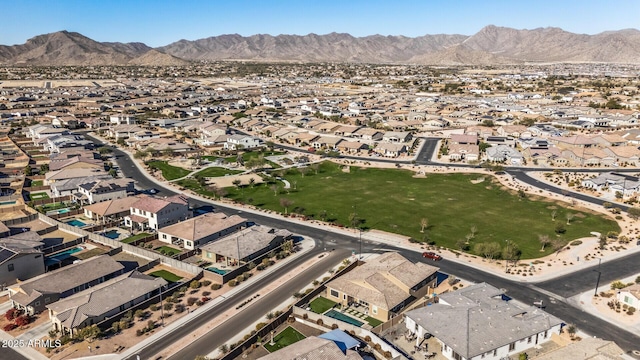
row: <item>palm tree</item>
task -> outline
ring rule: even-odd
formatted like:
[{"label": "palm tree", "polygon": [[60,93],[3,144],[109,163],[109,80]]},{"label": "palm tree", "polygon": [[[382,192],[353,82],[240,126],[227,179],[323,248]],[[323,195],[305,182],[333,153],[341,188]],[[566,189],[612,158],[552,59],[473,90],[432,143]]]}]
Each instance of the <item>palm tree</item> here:
[{"label": "palm tree", "polygon": [[540,251],[544,251],[546,246],[546,245],[550,244],[551,241],[548,235],[538,235],[538,239],[542,246],[542,247]]},{"label": "palm tree", "polygon": [[285,215],[288,214],[288,207],[289,207],[295,203],[291,200],[287,198],[280,198],[280,205],[285,208]]},{"label": "palm tree", "polygon": [[420,232],[423,233],[424,233],[424,231],[428,226],[428,219],[425,217],[420,220],[420,224],[421,228]]},{"label": "palm tree", "polygon": [[254,187],[255,181],[255,177],[254,179],[253,177],[249,179],[249,183],[252,189]]},{"label": "palm tree", "polygon": [[575,214],[571,213],[567,213],[566,216],[567,221],[567,225],[570,225],[570,221],[575,217]]}]

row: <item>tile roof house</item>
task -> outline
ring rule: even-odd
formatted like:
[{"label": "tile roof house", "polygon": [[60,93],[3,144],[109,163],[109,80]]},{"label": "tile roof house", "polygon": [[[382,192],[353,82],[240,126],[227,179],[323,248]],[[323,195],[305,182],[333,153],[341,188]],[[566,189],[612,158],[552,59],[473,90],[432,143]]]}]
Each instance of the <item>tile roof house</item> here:
[{"label": "tile roof house", "polygon": [[54,329],[66,334],[74,334],[76,330],[98,323],[103,320],[118,314],[134,306],[159,294],[162,289],[169,283],[163,278],[146,275],[137,271],[133,271],[103,283],[47,306]]},{"label": "tile roof house", "polygon": [[89,205],[84,206],[84,216],[93,220],[100,222],[105,222],[108,220],[113,220],[122,218],[130,214],[130,207],[141,198],[134,196],[129,196],[124,198],[108,200]]},{"label": "tile roof house", "polygon": [[188,201],[186,197],[181,195],[174,195],[174,196],[163,198],[148,196],[143,196],[130,206],[130,215],[125,217],[125,226],[133,228],[135,227],[141,230],[148,229],[152,229],[157,230],[162,227],[190,218],[190,213],[188,207]]},{"label": "tile roof house", "polygon": [[290,239],[292,235],[288,230],[282,229],[276,229],[264,226],[256,225],[225,236],[202,246],[202,258],[206,261],[218,263],[222,263],[226,266],[236,265],[240,263],[245,263],[260,256],[261,255],[279,247],[284,241]]},{"label": "tile roof house", "polygon": [[30,314],[38,313],[44,310],[46,305],[54,302],[101,283],[122,273],[124,266],[107,255],[101,255],[41,275],[19,283],[9,288],[11,301],[14,307],[25,309]]},{"label": "tile roof house", "polygon": [[618,290],[616,297],[620,302],[636,309],[640,309],[640,284],[634,284],[628,287]]},{"label": "tile roof house", "polygon": [[330,299],[346,306],[357,304],[364,306],[364,310],[358,310],[381,321],[386,321],[416,299],[426,295],[429,287],[435,286],[437,272],[438,268],[419,262],[414,264],[396,252],[388,252],[361,265],[349,272],[333,280],[326,285],[327,291],[326,296]]},{"label": "tile roof house", "polygon": [[205,214],[158,229],[158,239],[163,242],[180,246],[190,250],[200,247],[210,242],[237,231],[243,228],[247,227],[247,219],[234,215],[228,216],[222,213],[205,213]]},{"label": "tile roof house", "polygon": [[480,283],[452,292],[439,295],[439,303],[405,312],[405,322],[408,330],[416,335],[416,343],[420,342],[424,337],[430,335],[436,338],[442,345],[442,355],[449,359],[502,359],[527,350],[550,340],[552,334],[559,334],[562,324],[561,320],[536,307],[520,303],[505,296],[503,291],[485,283]]}]

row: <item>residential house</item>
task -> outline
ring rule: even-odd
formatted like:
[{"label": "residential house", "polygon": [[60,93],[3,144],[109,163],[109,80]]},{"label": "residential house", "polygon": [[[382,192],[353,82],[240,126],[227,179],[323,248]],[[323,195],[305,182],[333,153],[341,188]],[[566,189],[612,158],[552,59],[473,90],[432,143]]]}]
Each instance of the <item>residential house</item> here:
[{"label": "residential house", "polygon": [[71,148],[92,149],[94,145],[92,141],[86,139],[81,135],[54,135],[46,138],[43,146],[45,151],[49,151],[51,153],[59,153],[65,149]]},{"label": "residential house", "polygon": [[32,139],[36,145],[38,140],[46,138],[51,136],[62,135],[66,135],[70,134],[68,129],[60,128],[55,128],[49,125],[38,124],[36,125],[30,126],[26,132],[26,135]]},{"label": "residential house", "polygon": [[186,197],[181,195],[174,195],[174,196],[163,198],[148,196],[143,196],[137,201],[131,205],[130,214],[124,218],[125,222],[125,226],[142,230],[150,229],[155,230],[187,219],[191,217],[188,207],[188,201]]},{"label": "residential house", "polygon": [[498,135],[509,137],[517,139],[522,138],[532,138],[532,133],[528,130],[526,126],[522,125],[505,125],[503,126],[499,126],[496,131]]},{"label": "residential house", "polygon": [[326,297],[341,304],[344,308],[357,304],[359,311],[382,321],[386,321],[417,299],[427,295],[429,288],[433,288],[436,283],[437,268],[421,262],[412,263],[397,252],[387,252],[357,267],[351,271],[333,280],[326,284]]},{"label": "residential house", "polygon": [[451,144],[448,148],[448,156],[450,161],[460,161],[464,160],[468,162],[469,161],[475,161],[479,160],[479,146],[470,144]]},{"label": "residential house", "polygon": [[397,143],[381,143],[372,150],[376,153],[386,157],[397,157],[402,154],[407,152],[407,147],[405,144]]},{"label": "residential house", "polygon": [[317,138],[310,144],[316,149],[323,149],[336,150],[338,145],[343,141],[342,139],[338,137],[326,136],[322,136]]},{"label": "residential house", "polygon": [[640,284],[634,284],[624,288],[617,291],[616,296],[617,300],[622,304],[630,307],[634,307],[636,309],[640,309]]},{"label": "residential house", "polygon": [[132,196],[127,196],[123,198],[112,199],[83,206],[84,216],[97,222],[102,223],[109,221],[121,219],[131,214],[130,213],[131,206],[140,199],[140,197]]},{"label": "residential house", "polygon": [[19,283],[9,288],[11,302],[14,307],[25,310],[28,314],[34,314],[43,311],[47,305],[67,297],[119,275],[123,272],[124,266],[107,255],[100,255],[41,275]]},{"label": "residential house", "polygon": [[478,145],[478,136],[474,134],[452,134],[449,141],[451,145],[452,144],[474,145]]},{"label": "residential house", "polygon": [[112,115],[109,117],[110,121],[111,124],[118,125],[135,125],[137,122],[135,116],[131,115],[123,114],[118,114],[116,115]]},{"label": "residential house", "polygon": [[384,133],[378,130],[372,128],[362,127],[357,130],[353,133],[353,137],[359,138],[363,140],[372,141],[379,141],[383,139]]},{"label": "residential house", "polygon": [[526,351],[549,341],[552,334],[559,334],[563,324],[561,320],[536,307],[523,304],[506,297],[503,291],[485,283],[480,283],[451,292],[438,295],[438,303],[406,312],[405,317],[406,329],[416,335],[416,345],[426,336],[434,336],[442,346],[442,356],[452,360],[468,360],[475,359],[498,360]]},{"label": "residential house", "polygon": [[136,125],[123,124],[121,125],[117,125],[109,128],[108,132],[108,136],[113,137],[117,140],[122,139],[133,137],[136,132],[144,131],[144,129]]},{"label": "residential house", "polygon": [[40,236],[35,232],[31,231],[13,235],[9,235],[10,231],[4,224],[0,223],[0,236],[3,236],[0,240],[0,288],[2,289],[19,281],[24,281],[44,273],[45,271],[44,257],[41,250],[44,244]]},{"label": "residential house", "polygon": [[158,229],[158,239],[163,242],[183,247],[190,250],[203,246],[203,245],[246,227],[247,227],[247,219],[241,217],[236,215],[228,216],[222,213],[208,213]]},{"label": "residential house", "polygon": [[80,173],[85,176],[79,176],[71,178],[59,180],[55,181],[50,184],[51,193],[52,197],[58,197],[68,195],[72,195],[77,192],[77,190],[80,185],[88,183],[92,181],[104,180],[108,180],[113,179],[113,177],[104,172],[98,172],[96,176],[90,172],[82,172]]},{"label": "residential house", "polygon": [[105,179],[93,179],[78,186],[77,192],[73,194],[74,199],[82,204],[91,204],[103,201],[127,197],[127,193],[134,193],[134,180],[130,178],[110,179],[103,178]]},{"label": "residential house", "polygon": [[612,146],[603,149],[603,152],[608,155],[615,158],[615,162],[612,166],[622,166],[626,165],[635,166],[640,166],[640,151],[637,146]]},{"label": "residential house", "polygon": [[266,253],[279,247],[286,240],[290,239],[292,235],[288,230],[282,229],[276,229],[264,226],[256,225],[239,231],[236,233],[232,233],[218,239],[210,242],[201,247],[201,255],[203,260],[220,264],[225,267],[232,266],[241,265]]},{"label": "residential house", "polygon": [[412,138],[412,136],[410,132],[404,132],[390,131],[383,134],[382,140],[386,142],[395,143],[404,143],[409,142]]},{"label": "residential house", "polygon": [[619,192],[626,196],[632,196],[640,191],[640,179],[637,177],[621,173],[611,172],[606,173],[602,173],[592,178],[582,180],[581,185],[584,187],[604,192],[609,192],[613,194]]},{"label": "residential house", "polygon": [[64,334],[74,335],[77,330],[93,325],[118,314],[159,294],[169,284],[165,279],[144,274],[137,271],[133,271],[98,285],[52,304],[47,305],[49,316],[53,324],[53,329]]},{"label": "residential house", "polygon": [[45,180],[46,184],[52,184],[59,181],[77,178],[86,178],[90,176],[109,176],[104,169],[80,168],[65,168],[55,171],[50,171],[45,174]]},{"label": "residential house", "polygon": [[245,149],[251,149],[264,146],[264,140],[254,137],[245,135],[236,134],[227,136],[227,140],[224,145],[224,149],[232,150],[236,150],[240,148]]},{"label": "residential house", "polygon": [[354,141],[342,141],[337,145],[337,149],[340,151],[350,154],[356,154],[361,152],[362,151],[368,151],[369,147],[368,145],[360,142]]},{"label": "residential house", "polygon": [[509,146],[503,145],[499,145],[497,146],[493,146],[486,149],[487,160],[494,162],[506,162],[511,165],[522,165],[524,158],[522,154],[517,150]]}]

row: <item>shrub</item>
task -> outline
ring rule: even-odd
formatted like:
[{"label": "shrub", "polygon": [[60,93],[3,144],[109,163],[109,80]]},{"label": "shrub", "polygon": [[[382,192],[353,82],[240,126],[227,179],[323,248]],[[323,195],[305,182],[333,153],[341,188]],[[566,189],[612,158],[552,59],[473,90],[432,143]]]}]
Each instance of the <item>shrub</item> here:
[{"label": "shrub", "polygon": [[134,315],[136,318],[141,319],[145,316],[145,312],[141,309],[140,309],[136,310],[136,311]]},{"label": "shrub", "polygon": [[163,309],[166,310],[171,310],[173,308],[174,304],[172,303],[166,303],[163,305]]},{"label": "shrub", "polygon": [[256,324],[256,330],[259,330],[265,327],[267,324],[263,322],[259,322],[261,323]]},{"label": "shrub", "polygon": [[194,305],[198,299],[194,297],[189,297],[187,300],[187,305],[190,306]]},{"label": "shrub", "polygon": [[28,325],[31,321],[30,317],[27,315],[21,315],[15,319],[15,322],[17,326],[24,326]]},{"label": "shrub", "polygon": [[136,336],[140,336],[144,334],[144,331],[141,329],[137,329],[136,332]]},{"label": "shrub", "polygon": [[209,280],[205,280],[202,282],[202,286],[206,286],[204,287],[211,285],[212,282]]},{"label": "shrub", "polygon": [[150,310],[155,312],[156,311],[160,309],[160,306],[158,304],[154,304],[150,306]]},{"label": "shrub", "polygon": [[389,351],[385,351],[384,354],[383,354],[386,359],[391,359],[392,357],[392,353]]},{"label": "shrub", "polygon": [[238,275],[235,279],[237,283],[240,283],[245,280],[244,275]]},{"label": "shrub", "polygon": [[372,339],[371,338],[369,335],[366,335],[364,339],[364,341],[368,343],[371,342]]},{"label": "shrub", "polygon": [[127,329],[130,327],[130,323],[129,320],[123,319],[121,319],[118,326],[120,330]]},{"label": "shrub", "polygon": [[184,312],[186,308],[185,307],[183,304],[178,304],[175,306],[175,310],[173,310],[177,313],[181,313]]},{"label": "shrub", "polygon": [[8,324],[3,327],[4,332],[5,331],[10,331],[18,327],[18,325],[11,323]]},{"label": "shrub", "polygon": [[573,241],[569,244],[572,246],[577,246],[582,244],[582,241],[580,240],[577,240]]},{"label": "shrub", "polygon": [[564,234],[566,231],[565,225],[561,222],[558,222],[555,227],[555,232],[558,234]]},{"label": "shrub", "polygon": [[204,304],[201,300],[197,300],[195,304],[197,306],[202,306]]},{"label": "shrub", "polygon": [[334,330],[338,328],[338,325],[334,323],[335,324],[332,324],[331,328]]},{"label": "shrub", "polygon": [[211,290],[219,290],[222,286],[221,284],[215,283],[211,285]]},{"label": "shrub", "polygon": [[14,320],[21,312],[21,311],[15,308],[10,308],[5,314],[5,318],[10,321]]},{"label": "shrub", "polygon": [[200,286],[200,282],[198,280],[194,280],[190,283],[190,287],[193,289],[198,289]]},{"label": "shrub", "polygon": [[232,281],[231,279],[228,283],[229,286],[232,287],[233,287],[237,286],[238,282],[234,279]]},{"label": "shrub", "polygon": [[626,284],[618,280],[611,283],[611,290],[613,290],[622,289],[626,287]]},{"label": "shrub", "polygon": [[319,325],[323,325],[323,320],[321,319],[317,319],[316,324]]}]

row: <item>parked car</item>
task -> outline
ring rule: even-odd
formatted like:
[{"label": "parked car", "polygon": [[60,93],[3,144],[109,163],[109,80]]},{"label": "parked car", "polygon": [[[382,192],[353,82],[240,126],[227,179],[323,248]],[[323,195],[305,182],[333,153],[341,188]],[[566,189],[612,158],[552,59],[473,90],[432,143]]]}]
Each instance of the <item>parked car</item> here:
[{"label": "parked car", "polygon": [[432,259],[430,260],[437,261],[442,260],[442,256],[433,252],[423,252],[422,256],[425,258]]}]

